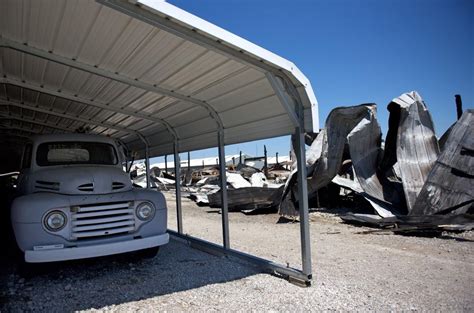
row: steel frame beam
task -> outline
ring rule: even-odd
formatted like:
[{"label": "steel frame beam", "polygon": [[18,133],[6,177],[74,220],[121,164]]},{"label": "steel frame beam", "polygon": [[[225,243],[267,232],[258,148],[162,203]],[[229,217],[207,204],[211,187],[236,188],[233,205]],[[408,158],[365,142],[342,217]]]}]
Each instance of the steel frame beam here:
[{"label": "steel frame beam", "polygon": [[107,104],[96,101],[83,98],[76,95],[72,94],[62,91],[55,91],[42,86],[29,83],[10,78],[0,78],[0,83],[9,84],[15,86],[32,90],[41,93],[57,97],[98,108],[109,111],[122,114],[133,117],[139,118],[164,125],[175,140],[179,136],[174,129],[170,124],[163,120],[158,118],[151,117],[145,114],[140,113],[133,111],[115,108]]},{"label": "steel frame beam", "polygon": [[[0,99],[0,105],[4,105],[18,107],[20,108],[55,116],[84,123],[103,127],[132,134],[136,134],[136,132],[129,129],[105,123],[82,118],[68,114],[61,113],[38,107],[32,106],[22,103],[15,102],[11,100],[6,100]],[[72,129],[68,131],[73,131]]]},{"label": "steel frame beam", "polygon": [[297,177],[298,187],[298,209],[300,217],[300,238],[302,261],[302,273],[306,276],[308,281],[312,281],[312,267],[311,244],[309,220],[308,188],[307,185],[307,175],[306,160],[305,145],[304,112],[304,108],[296,92],[293,99],[296,103],[296,113],[298,117],[298,127],[295,128],[296,142]]},{"label": "steel frame beam", "polygon": [[224,249],[230,249],[229,229],[228,208],[227,184],[226,175],[227,170],[226,165],[225,155],[224,138],[224,131],[218,131],[218,147],[219,163],[219,167],[221,191],[221,211],[222,223],[223,245]]},{"label": "steel frame beam", "polygon": [[189,235],[176,232],[172,230],[168,230],[172,238],[178,241],[183,241],[188,244],[193,248],[213,254],[219,253],[217,254],[228,256],[235,257],[250,263],[256,266],[263,271],[281,276],[300,286],[307,287],[311,286],[311,279],[308,279],[308,276],[301,272],[300,270],[270,261],[253,255],[229,248],[224,247]]},{"label": "steel frame beam", "polygon": [[273,73],[267,72],[266,76],[276,94],[291,120],[295,128],[301,126],[301,122],[298,116],[295,111],[295,105],[291,99],[285,91],[283,84],[283,78],[275,76]]},{"label": "steel frame beam", "polygon": [[30,127],[30,129],[14,126],[11,125],[11,122],[9,127],[4,126],[0,125],[0,129],[11,130],[15,130],[22,131],[30,133],[34,135],[36,135],[40,134],[40,132],[32,130]]},{"label": "steel frame beam", "polygon": [[146,177],[146,188],[149,189],[150,187],[150,172],[149,153],[149,143],[147,139],[140,133],[137,132],[137,135],[144,144],[145,146],[145,165],[146,171],[145,169]]},{"label": "steel frame beam", "polygon": [[182,210],[181,195],[180,172],[181,170],[179,154],[179,144],[177,140],[174,143],[174,157],[175,177],[176,203],[177,223],[178,233],[183,235],[183,227]]},{"label": "steel frame beam", "polygon": [[[11,101],[7,101],[0,99],[0,105],[13,106],[21,108],[30,110],[34,112],[38,112],[67,119],[84,123],[98,126],[103,127],[120,131],[135,135],[145,144],[145,157],[148,161],[146,164],[147,168],[148,177],[149,177],[149,149],[150,147],[148,142],[144,136],[140,132],[131,130],[113,125],[108,124],[99,122],[95,122],[87,119],[83,119],[78,117],[65,114],[44,109],[38,107],[34,107],[24,104],[18,103]],[[63,131],[72,132],[75,130],[68,129]],[[147,179],[147,188],[149,188],[149,178]],[[53,126],[44,125],[48,127],[52,127]]]},{"label": "steel frame beam", "polygon": [[276,76],[272,73],[266,73],[267,78],[287,112],[295,127],[296,145],[297,172],[298,190],[298,203],[300,222],[300,236],[302,259],[302,272],[306,275],[308,280],[312,280],[311,249],[309,227],[309,207],[308,200],[307,177],[307,172],[305,154],[305,142],[304,137],[305,133],[304,126],[304,109],[300,100],[296,93],[291,97],[288,90],[285,87],[285,82],[283,78]]},{"label": "steel frame beam", "polygon": [[0,126],[0,136],[15,137],[27,139],[29,139],[31,138],[29,137],[34,134],[32,133],[29,134],[31,135],[29,136],[25,134],[16,133],[8,131],[3,131],[7,129],[5,128],[1,128]]},{"label": "steel frame beam", "polygon": [[71,132],[71,130],[67,128],[58,127],[58,126],[33,119],[29,119],[24,117],[7,114],[0,113],[0,120],[15,120],[23,122],[25,122],[42,126],[66,132]]},{"label": "steel frame beam", "polygon": [[307,185],[307,173],[305,155],[305,144],[304,137],[305,133],[303,128],[299,127],[295,128],[296,140],[296,151],[297,165],[298,173],[297,171],[298,191],[298,205],[300,221],[300,230],[302,262],[302,271],[306,276],[308,280],[312,279],[311,249],[310,243],[309,222],[308,190]]},{"label": "steel frame beam", "polygon": [[145,90],[186,102],[195,104],[202,107],[209,112],[213,119],[216,121],[218,128],[222,128],[223,125],[219,115],[207,102],[199,100],[172,90],[164,88],[155,84],[151,84],[141,81],[137,78],[134,79],[121,74],[100,68],[96,65],[94,66],[82,62],[55,54],[51,52],[40,49],[5,38],[0,38],[0,48],[8,48],[31,55],[83,71],[90,73],[132,86],[140,89]]}]

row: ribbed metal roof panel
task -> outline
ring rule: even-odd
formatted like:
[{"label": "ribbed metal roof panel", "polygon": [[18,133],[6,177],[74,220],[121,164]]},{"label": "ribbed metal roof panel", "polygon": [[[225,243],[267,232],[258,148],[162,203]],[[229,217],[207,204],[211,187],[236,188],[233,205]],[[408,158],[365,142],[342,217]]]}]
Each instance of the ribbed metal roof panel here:
[{"label": "ribbed metal roof panel", "polygon": [[136,136],[139,131],[150,143],[152,155],[171,154],[174,140],[178,140],[181,151],[206,148],[217,145],[218,124],[222,121],[226,144],[241,142],[288,134],[294,131],[294,125],[267,75],[281,76],[286,81],[288,101],[300,101],[304,106],[306,129],[311,130],[318,127],[316,100],[308,80],[291,62],[164,2],[113,0],[76,0],[24,1],[6,0],[0,2],[0,73],[5,84],[0,84],[1,113],[6,107],[20,109],[15,118],[25,121],[13,120],[7,123],[15,128],[38,132],[59,130],[43,125],[39,127],[25,120],[60,126],[64,131],[73,131],[79,127],[88,126],[92,132],[115,137],[143,154],[144,145]]}]

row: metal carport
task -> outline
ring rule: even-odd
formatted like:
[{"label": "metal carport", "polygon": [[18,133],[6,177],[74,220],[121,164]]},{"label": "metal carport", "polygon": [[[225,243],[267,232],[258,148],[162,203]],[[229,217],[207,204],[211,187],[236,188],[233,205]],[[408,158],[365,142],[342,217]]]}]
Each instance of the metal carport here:
[{"label": "metal carport", "polygon": [[[316,99],[309,81],[294,64],[235,35],[165,2],[148,0],[137,1],[115,0],[84,1],[48,0],[0,1],[0,138],[22,137],[38,133],[73,132],[80,127],[90,127],[92,133],[107,135],[118,139],[130,150],[137,151],[142,158],[171,154],[178,158],[178,153],[218,146],[220,160],[224,160],[224,145],[296,133],[297,144],[302,262],[302,270],[293,269],[235,251],[230,246],[226,193],[223,189],[222,218],[223,242],[222,247],[183,235],[180,194],[180,189],[176,187],[177,199],[178,232],[173,234],[198,245],[249,259],[264,267],[290,277],[309,283],[311,279],[311,267],[304,141],[304,132],[319,130]],[[226,186],[226,175],[221,175],[221,185]],[[221,173],[225,172],[225,162],[221,162]]]}]

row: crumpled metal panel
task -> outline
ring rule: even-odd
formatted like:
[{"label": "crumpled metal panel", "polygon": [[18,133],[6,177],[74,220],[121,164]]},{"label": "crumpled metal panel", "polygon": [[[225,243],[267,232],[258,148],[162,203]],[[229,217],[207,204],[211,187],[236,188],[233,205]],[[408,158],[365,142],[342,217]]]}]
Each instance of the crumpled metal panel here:
[{"label": "crumpled metal panel", "polygon": [[[361,105],[352,107],[342,107],[334,109],[331,111],[326,121],[326,134],[320,158],[313,164],[314,168],[307,173],[312,173],[312,177],[308,185],[311,191],[315,191],[327,185],[334,177],[338,172],[342,161],[344,146],[346,143],[348,134],[354,129],[361,120],[367,116],[370,105]],[[316,138],[315,142],[319,141]]]},{"label": "crumpled metal panel", "polygon": [[383,175],[377,171],[381,151],[381,130],[376,118],[375,105],[367,107],[367,114],[350,132],[347,136],[347,140],[355,176],[354,180],[359,183],[363,191],[362,195],[370,202],[379,215],[386,217],[393,216],[400,213],[398,208],[401,206],[400,199],[404,195],[399,193],[395,187],[395,183],[391,182]]},{"label": "crumpled metal panel", "polygon": [[425,215],[450,212],[455,213],[465,213],[471,207],[474,200],[474,110],[467,110],[458,121],[451,129],[444,149],[431,170],[410,214],[411,215]]},{"label": "crumpled metal panel", "polygon": [[[407,208],[409,212],[413,209],[416,199],[422,188],[434,163],[438,157],[439,151],[438,142],[435,134],[434,127],[430,114],[424,102],[420,96],[416,91],[412,91],[392,100],[388,107],[391,115],[396,114],[399,118],[397,128],[396,158],[400,171],[407,204]],[[394,145],[390,141],[395,139],[392,137],[387,137],[387,147],[386,153],[389,154],[395,151],[388,149]]]},{"label": "crumpled metal panel", "polygon": [[[377,172],[379,156],[381,152],[381,132],[376,117],[376,104],[365,104],[357,106],[337,108],[331,111],[326,121],[326,127],[318,135],[307,152],[307,175],[312,177],[308,180],[308,193],[310,197],[321,188],[329,184],[335,178],[339,171],[343,160],[344,146],[348,143],[355,175],[355,179],[349,188],[363,191],[362,195],[366,197],[381,216],[392,216],[400,211],[396,209],[400,195],[392,183],[385,179],[381,181]],[[296,168],[291,173],[285,187],[280,208],[280,214],[293,216],[297,214],[294,204],[296,198]]]}]

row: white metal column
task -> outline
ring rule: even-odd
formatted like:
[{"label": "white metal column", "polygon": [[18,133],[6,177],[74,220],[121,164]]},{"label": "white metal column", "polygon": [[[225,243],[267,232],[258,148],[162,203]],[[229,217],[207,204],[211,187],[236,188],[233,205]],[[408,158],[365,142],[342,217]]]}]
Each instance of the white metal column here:
[{"label": "white metal column", "polygon": [[218,134],[218,143],[219,165],[220,173],[221,195],[221,206],[223,241],[223,245],[225,249],[229,249],[230,247],[229,231],[228,208],[227,186],[226,173],[226,162],[225,158],[224,137],[224,131],[219,129]]},{"label": "white metal column", "polygon": [[183,233],[182,216],[181,193],[181,191],[180,186],[181,188],[180,179],[180,165],[178,141],[174,141],[174,156],[175,178],[175,187],[176,203],[177,225],[178,233],[181,234]]},{"label": "white metal column", "polygon": [[145,163],[146,183],[146,187],[147,189],[150,188],[150,172],[149,153],[149,144],[145,137],[141,134],[142,133],[137,132],[137,135],[145,145]]},{"label": "white metal column", "polygon": [[307,173],[305,156],[305,152],[304,129],[300,127],[296,127],[296,153],[298,173],[297,171],[298,179],[298,204],[300,219],[300,233],[301,241],[302,267],[303,273],[311,279],[312,268],[311,261],[311,252],[309,228],[309,213],[308,200],[307,177]]}]

